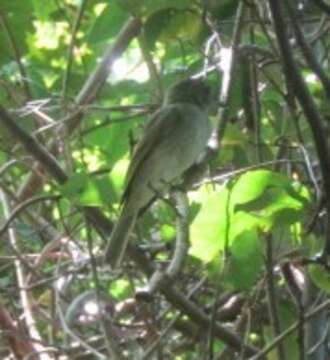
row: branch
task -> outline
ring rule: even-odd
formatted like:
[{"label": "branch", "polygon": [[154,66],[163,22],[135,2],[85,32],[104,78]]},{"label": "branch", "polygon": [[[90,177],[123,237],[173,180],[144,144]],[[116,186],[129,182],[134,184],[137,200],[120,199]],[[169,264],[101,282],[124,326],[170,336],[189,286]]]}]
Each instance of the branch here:
[{"label": "branch", "polygon": [[[67,176],[52,156],[32,137],[17,125],[4,108],[0,107],[0,119],[8,129],[25,147],[27,152],[34,156],[39,161],[40,161],[48,173],[59,183],[66,181]],[[209,316],[202,311],[197,305],[190,301],[170,284],[166,283],[161,285],[161,290],[167,300],[201,326],[207,329],[210,321]],[[247,355],[256,355],[257,349],[249,345],[245,344],[243,340],[236,334],[220,324],[216,323],[214,329],[214,333],[227,344],[240,351],[244,351]],[[112,228],[112,223],[107,219],[105,215],[95,208],[85,208],[84,211],[89,219],[97,230],[103,235],[111,232]],[[133,246],[129,244],[128,249],[128,253],[131,259],[136,262],[141,269],[150,276],[154,271],[154,267],[146,258],[146,257]]]},{"label": "branch", "polygon": [[58,195],[50,195],[48,196],[43,195],[39,196],[33,197],[21,203],[16,207],[12,210],[12,211],[8,216],[5,222],[0,228],[0,238],[8,228],[13,220],[18,216],[18,214],[24,210],[31,205],[45,200],[52,200],[56,201],[61,197]]},{"label": "branch", "polygon": [[[26,277],[23,264],[18,258],[14,263],[18,289],[20,289],[19,292],[20,301],[22,308],[23,312],[23,316],[28,334],[31,339],[34,339],[34,343],[33,347],[36,352],[43,352],[45,349],[41,343],[43,339],[42,338],[38,328],[37,323],[33,316],[31,301],[28,291],[25,288],[26,281]],[[0,198],[2,205],[5,217],[7,218],[10,213],[10,209],[7,197],[1,190],[0,193]],[[19,253],[18,243],[16,233],[13,229],[9,229],[9,241],[11,246],[15,251]],[[45,354],[42,358],[44,360],[51,360],[50,356]]]},{"label": "branch", "polygon": [[320,165],[324,185],[324,189],[326,201],[327,219],[326,241],[323,254],[325,256],[330,254],[330,222],[329,218],[330,214],[330,155],[325,130],[322,124],[323,120],[301,74],[295,61],[291,46],[289,42],[289,38],[286,31],[287,27],[284,21],[282,12],[280,2],[276,0],[269,0],[270,9],[272,14],[276,34],[281,52],[284,71],[285,76],[293,91],[302,109],[306,119],[310,127],[313,136]]},{"label": "branch", "polygon": [[0,328],[2,331],[2,340],[8,343],[9,347],[17,359],[22,359],[28,354],[32,353],[34,350],[33,346],[33,342],[19,325],[19,322],[12,318],[10,314],[6,308],[0,302]]},{"label": "branch", "polygon": [[34,156],[34,158],[40,162],[47,172],[53,176],[59,183],[63,183],[67,180],[67,176],[58,163],[53,155],[47,151],[47,149],[42,145],[33,137],[17,125],[9,113],[0,105],[0,120],[3,124],[18,142],[22,144],[25,148],[27,152]]},{"label": "branch", "polygon": [[[87,105],[94,99],[106,81],[114,61],[120,57],[133,39],[137,36],[141,29],[142,25],[139,19],[134,18],[128,21],[121,30],[115,42],[108,46],[100,62],[86,81],[78,95],[76,97],[75,101],[77,105]],[[19,190],[19,198],[22,200],[26,199],[31,193],[31,188],[33,192],[37,192],[42,185],[42,181],[33,174],[30,175]],[[78,125],[79,125],[84,113],[83,107],[80,108],[67,116],[61,120],[67,127],[67,133],[69,136]],[[52,139],[47,146],[50,151],[53,152],[57,143],[56,140]]]},{"label": "branch", "polygon": [[317,76],[321,82],[323,86],[324,90],[329,101],[330,101],[330,79],[327,75],[323,70],[317,59],[312,51],[303,34],[297,20],[297,15],[288,0],[284,2],[284,3],[289,15],[297,43],[298,43],[307,62],[307,63]]},{"label": "branch", "polygon": [[[277,337],[281,332],[281,326],[279,316],[278,302],[278,298],[276,295],[276,287],[274,277],[275,277],[274,270],[273,247],[273,239],[271,235],[266,236],[266,257],[265,262],[266,268],[267,284],[267,288],[268,306],[270,318],[273,334]],[[279,359],[286,360],[286,355],[284,345],[282,341],[277,344],[277,352]]]},{"label": "branch", "polygon": [[110,72],[113,64],[123,53],[125,51],[132,40],[134,38],[138,35],[141,30],[142,25],[141,20],[137,18],[133,18],[127,22],[118,35],[117,40],[106,49],[101,61],[94,71],[87,80],[84,85],[82,89],[77,96],[75,102],[80,105],[90,103],[94,99],[98,92],[105,83]]},{"label": "branch", "polygon": [[157,269],[151,277],[147,285],[136,293],[136,297],[145,301],[150,301],[154,293],[164,284],[174,280],[177,276],[182,268],[186,257],[189,246],[189,205],[187,195],[182,191],[177,189],[173,191],[173,198],[175,199],[176,207],[176,212],[177,222],[176,227],[177,231],[173,257],[170,262],[165,271]]},{"label": "branch", "polygon": [[[301,325],[299,320],[294,323],[284,331],[278,336],[270,343],[264,347],[261,351],[250,359],[251,360],[260,360],[264,359],[267,354],[275,347],[276,347],[279,342],[281,342],[296,330]],[[318,306],[313,310],[307,313],[304,317],[304,323],[305,323],[310,319],[321,312],[328,309],[330,304],[330,300],[327,300]]]}]

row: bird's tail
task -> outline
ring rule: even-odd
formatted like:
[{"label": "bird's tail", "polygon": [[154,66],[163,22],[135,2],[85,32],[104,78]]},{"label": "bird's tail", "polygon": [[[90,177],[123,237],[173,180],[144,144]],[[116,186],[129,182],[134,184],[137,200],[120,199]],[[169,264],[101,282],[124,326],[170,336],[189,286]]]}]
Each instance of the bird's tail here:
[{"label": "bird's tail", "polygon": [[105,263],[110,265],[114,269],[120,265],[124,256],[125,251],[127,247],[130,234],[133,228],[136,221],[137,215],[133,213],[129,215],[123,211],[119,219],[117,224],[116,224],[108,242],[106,250],[104,259]]}]

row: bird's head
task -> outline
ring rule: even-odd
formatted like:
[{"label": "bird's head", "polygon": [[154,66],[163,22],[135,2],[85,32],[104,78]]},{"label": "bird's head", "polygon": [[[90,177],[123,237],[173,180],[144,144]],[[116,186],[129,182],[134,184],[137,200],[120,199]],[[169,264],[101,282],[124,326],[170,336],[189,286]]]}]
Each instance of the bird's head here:
[{"label": "bird's head", "polygon": [[204,80],[200,79],[193,79],[189,78],[181,81],[171,86],[166,94],[164,103],[165,105],[179,103],[190,103],[198,106],[204,109],[208,108],[211,102],[211,91],[210,87],[206,84]]}]

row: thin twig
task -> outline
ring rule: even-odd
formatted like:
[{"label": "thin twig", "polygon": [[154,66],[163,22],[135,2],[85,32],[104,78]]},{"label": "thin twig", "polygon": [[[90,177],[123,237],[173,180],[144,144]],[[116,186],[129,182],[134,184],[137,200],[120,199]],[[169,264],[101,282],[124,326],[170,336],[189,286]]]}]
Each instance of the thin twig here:
[{"label": "thin twig", "polygon": [[[15,265],[17,281],[20,291],[19,291],[21,303],[23,310],[26,327],[30,337],[37,340],[34,344],[34,348],[38,353],[44,351],[44,346],[41,345],[42,338],[37,327],[36,322],[33,316],[32,307],[28,291],[24,290],[26,279],[22,263],[18,258],[14,263]],[[8,200],[4,192],[0,191],[1,202],[3,207],[5,216],[8,217],[10,213],[9,205]],[[18,252],[19,252],[15,230],[10,228],[9,233],[9,237],[12,249],[13,248]],[[40,360],[51,360],[51,358],[46,354],[40,354]]]},{"label": "thin twig", "polygon": [[84,12],[86,8],[87,2],[89,0],[83,0],[80,4],[80,5],[74,24],[71,36],[71,38],[68,50],[67,59],[67,64],[65,73],[63,78],[62,89],[62,96],[64,100],[66,95],[66,94],[72,66],[73,62],[74,54],[74,49],[76,40],[76,36],[79,29]]},{"label": "thin twig", "polygon": [[12,222],[18,215],[28,207],[36,203],[41,202],[47,200],[57,201],[61,196],[59,195],[41,195],[28,199],[21,203],[13,209],[11,213],[8,216],[5,222],[0,228],[0,237],[5,233]]},{"label": "thin twig", "polygon": [[[27,151],[33,155],[36,159],[40,161],[43,167],[57,182],[61,183],[67,180],[67,176],[65,173],[54,159],[39,143],[22,129],[20,129],[9,114],[0,106],[0,118],[13,135],[25,146]],[[209,317],[197,306],[178,291],[168,284],[161,285],[161,290],[167,299],[173,304],[201,326],[207,328],[209,325]],[[254,347],[244,343],[240,337],[225,327],[217,323],[215,326],[215,334],[227,344],[238,350],[243,350],[248,355],[253,355],[258,351]],[[84,210],[88,218],[92,223],[95,228],[99,231],[101,236],[111,232],[113,225],[102,212],[95,208],[85,208]],[[150,274],[154,272],[154,266],[131,244],[128,248],[128,254],[140,267],[146,274]]]},{"label": "thin twig", "polygon": [[[276,347],[278,343],[283,341],[292,333],[297,330],[298,326],[300,326],[300,321],[297,321],[284,331],[278,336],[270,343],[266,346],[257,354],[251,357],[249,360],[259,360],[264,359],[265,355],[267,355],[270,351]],[[326,309],[330,306],[330,300],[326,300],[326,301],[318,306],[313,310],[308,313],[304,316],[304,322],[305,322],[314,316]]]},{"label": "thin twig", "polygon": [[[275,337],[279,335],[281,331],[279,316],[277,299],[275,286],[275,282],[274,278],[275,276],[273,268],[274,268],[273,251],[273,245],[272,243],[273,239],[271,235],[267,235],[266,238],[266,256],[265,263],[266,261],[267,281],[267,289],[268,301],[267,301],[272,328]],[[278,358],[282,360],[286,359],[284,344],[280,341],[277,345],[277,350]]]}]

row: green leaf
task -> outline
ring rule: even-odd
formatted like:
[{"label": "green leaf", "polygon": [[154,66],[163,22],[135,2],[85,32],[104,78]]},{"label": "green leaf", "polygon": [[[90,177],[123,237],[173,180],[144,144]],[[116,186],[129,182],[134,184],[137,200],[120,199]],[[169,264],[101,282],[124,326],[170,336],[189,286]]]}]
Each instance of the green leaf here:
[{"label": "green leaf", "polygon": [[191,243],[190,254],[204,262],[212,261],[215,257],[220,255],[223,250],[226,239],[226,233],[228,224],[227,207],[229,192],[225,187],[222,191],[218,192],[213,191],[206,187],[204,187],[199,190],[199,196],[201,196],[201,208],[194,220],[191,226],[190,233],[190,239]]},{"label": "green leaf", "polygon": [[78,174],[73,174],[67,181],[67,182],[60,187],[61,192],[64,196],[69,198],[74,197],[80,196],[83,192],[86,187],[88,180],[88,175],[85,173],[76,173]]},{"label": "green leaf", "polygon": [[330,294],[330,272],[323,267],[322,265],[318,264],[311,264],[309,265],[308,266],[308,272],[311,278],[313,283],[320,289],[324,291],[328,294]]},{"label": "green leaf", "polygon": [[[0,2],[0,12],[3,12],[5,14],[9,29],[13,38],[15,39],[15,43],[16,49],[21,55],[24,55],[27,48],[26,41],[27,33],[33,29],[33,26],[30,15],[28,17],[27,14],[33,14],[33,10],[30,0],[23,1],[19,0],[3,1]],[[8,36],[5,32],[2,26],[0,24],[0,43],[1,47],[0,56],[0,65],[7,63],[10,61],[14,61],[15,56],[12,50],[12,45],[8,38]]]},{"label": "green leaf", "polygon": [[235,206],[235,211],[239,211],[252,212],[260,215],[266,217],[272,216],[272,215],[280,210],[285,209],[294,209],[299,210],[303,208],[302,202],[290,196],[283,188],[279,188],[269,187],[257,198],[245,203]]},{"label": "green leaf", "polygon": [[229,238],[231,243],[235,238],[241,234],[246,231],[250,231],[257,228],[262,229],[265,231],[269,230],[273,224],[273,220],[266,217],[257,216],[259,214],[253,214],[246,212],[241,211],[234,213],[231,217]]},{"label": "green leaf", "polygon": [[231,202],[234,207],[237,204],[241,204],[249,202],[261,196],[267,187],[271,186],[286,187],[291,186],[291,181],[287,178],[280,174],[267,170],[258,170],[254,171],[249,171],[242,175],[234,184],[232,188],[231,197]]},{"label": "green leaf", "polygon": [[200,30],[201,26],[201,20],[200,16],[197,12],[190,10],[180,10],[173,8],[166,8],[153,13],[148,19],[145,24],[145,36],[148,45],[152,50],[157,40],[166,44],[175,39],[186,40],[191,40],[196,37]]},{"label": "green leaf", "polygon": [[55,11],[57,10],[57,7],[55,2],[49,1],[31,0],[33,5],[36,16],[41,20],[48,20],[50,15]]},{"label": "green leaf", "polygon": [[122,299],[132,294],[132,287],[131,282],[126,279],[119,279],[115,281],[112,281],[108,291],[111,296],[117,299]]},{"label": "green leaf", "polygon": [[207,191],[205,187],[200,192],[201,199],[200,203],[201,209],[194,220],[191,227],[191,254],[204,262],[210,262],[224,250],[225,242],[229,248],[247,231],[253,232],[258,230],[269,231],[274,225],[285,226],[293,224],[301,219],[306,200],[293,186],[291,180],[279,174],[266,170],[259,170],[246,173],[227,186],[218,191]]},{"label": "green leaf", "polygon": [[[15,13],[20,16],[22,17],[29,18],[25,15],[27,15],[26,11],[31,11],[32,7],[31,0],[23,0],[25,1],[19,0],[2,0],[0,4],[0,10],[7,13],[8,15],[12,15]],[[19,13],[22,12],[24,13]]]},{"label": "green leaf", "polygon": [[84,206],[99,206],[108,205],[112,203],[115,197],[115,193],[111,182],[109,177],[104,177],[96,179],[92,179],[89,174],[83,173],[78,173],[71,176],[65,184],[60,187],[60,190],[63,195],[64,196],[73,200],[77,204]]},{"label": "green leaf", "polygon": [[107,159],[107,164],[111,167],[127,153],[129,149],[129,136],[131,131],[135,126],[130,121],[125,123],[115,123],[111,125],[105,126],[96,130],[92,132],[86,136],[86,143],[101,150],[105,155]]},{"label": "green leaf", "polygon": [[254,284],[259,276],[263,266],[262,246],[256,230],[249,230],[251,231],[246,231],[236,237],[230,248],[230,254],[225,267],[224,277],[225,283],[230,289],[237,290],[249,290]]},{"label": "green leaf", "polygon": [[88,42],[93,46],[112,38],[113,37],[118,34],[123,25],[128,18],[128,14],[123,11],[122,7],[118,5],[116,1],[110,1],[104,8],[101,13],[97,16],[93,25],[91,28],[87,37]]}]

